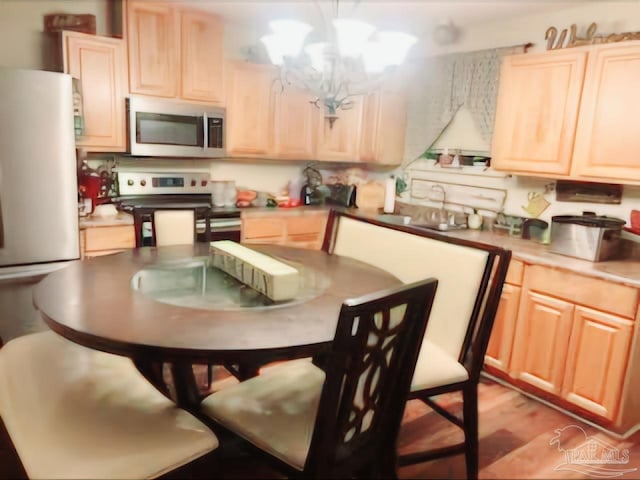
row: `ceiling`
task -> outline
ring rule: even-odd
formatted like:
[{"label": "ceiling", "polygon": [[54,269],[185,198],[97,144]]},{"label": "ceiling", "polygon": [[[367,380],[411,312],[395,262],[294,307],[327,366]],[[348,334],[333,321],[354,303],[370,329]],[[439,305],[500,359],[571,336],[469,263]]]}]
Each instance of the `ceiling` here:
[{"label": "ceiling", "polygon": [[320,29],[323,25],[323,18],[334,18],[337,6],[340,16],[347,17],[352,16],[370,22],[379,28],[401,30],[421,36],[429,34],[436,25],[449,21],[453,22],[458,28],[485,22],[575,6],[588,0],[506,0],[490,1],[482,0],[460,1],[456,0],[440,1],[423,0],[419,1],[340,0],[313,0],[279,1],[255,0],[250,1],[236,0],[188,0],[187,3],[196,4],[201,8],[213,11],[221,15],[226,23],[265,32],[267,21],[278,18],[293,18],[305,21]]}]

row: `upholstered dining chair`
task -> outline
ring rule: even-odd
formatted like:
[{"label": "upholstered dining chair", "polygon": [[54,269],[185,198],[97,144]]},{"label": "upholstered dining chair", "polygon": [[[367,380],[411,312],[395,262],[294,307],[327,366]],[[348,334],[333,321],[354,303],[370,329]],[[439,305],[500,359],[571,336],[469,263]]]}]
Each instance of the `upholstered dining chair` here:
[{"label": "upholstered dining chair", "polygon": [[[464,441],[457,444],[399,456],[399,464],[404,465],[418,463],[449,455],[464,453],[468,478],[477,478],[479,449],[478,414],[478,385],[486,351],[512,252],[498,247],[446,236],[433,232],[420,232],[404,226],[391,226],[375,220],[332,211],[328,222],[323,249],[333,254],[350,257],[382,268],[393,274],[405,283],[414,282],[427,277],[439,278],[439,286],[411,385],[410,399],[417,399],[427,404],[436,412],[464,431]],[[439,405],[434,397],[447,392],[461,392],[463,402],[462,418],[455,416]]]},{"label": "upholstered dining chair", "polygon": [[186,244],[193,244],[196,236],[195,210],[156,210],[153,215],[152,230],[152,236],[155,241],[155,246],[162,246]]},{"label": "upholstered dining chair", "polygon": [[[196,213],[195,209],[157,209],[153,212],[152,231],[152,243],[157,247],[177,245],[185,245],[194,244],[197,235],[196,222]],[[213,380],[213,365],[207,365],[206,382],[205,388],[210,388]],[[210,239],[208,227],[205,232],[205,242]],[[157,365],[155,368],[164,368]],[[209,218],[205,216],[207,222]]]},{"label": "upholstered dining chair", "polygon": [[266,455],[276,467],[288,475],[317,478],[334,478],[395,476],[395,444],[415,363],[437,285],[435,278],[345,301],[340,310],[334,341],[322,369],[305,359],[291,361],[266,370],[261,375],[222,390],[204,399],[201,406],[202,412],[227,430],[232,432]]},{"label": "upholstered dining chair", "polygon": [[191,414],[177,407],[147,382],[127,358],[89,349],[73,343],[50,331],[26,335],[10,340],[0,350],[0,415],[21,462],[29,478],[130,479],[154,478],[163,475],[215,477],[219,442],[214,433]]}]

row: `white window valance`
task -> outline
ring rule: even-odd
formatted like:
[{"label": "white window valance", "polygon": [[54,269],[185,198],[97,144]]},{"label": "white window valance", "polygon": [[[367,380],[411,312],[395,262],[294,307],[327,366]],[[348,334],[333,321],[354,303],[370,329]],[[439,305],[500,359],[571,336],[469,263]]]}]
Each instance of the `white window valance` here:
[{"label": "white window valance", "polygon": [[478,131],[486,142],[490,144],[493,128],[499,79],[500,60],[503,55],[525,52],[526,45],[520,46],[459,53],[427,58],[418,68],[408,110],[408,125],[405,146],[405,161],[411,161],[423,155],[434,143],[452,121],[459,110],[464,106],[471,114]]}]

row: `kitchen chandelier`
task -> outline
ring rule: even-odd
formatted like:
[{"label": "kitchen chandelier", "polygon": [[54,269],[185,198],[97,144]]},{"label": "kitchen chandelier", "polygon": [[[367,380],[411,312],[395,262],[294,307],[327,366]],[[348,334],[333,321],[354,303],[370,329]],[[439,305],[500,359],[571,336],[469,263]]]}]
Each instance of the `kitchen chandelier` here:
[{"label": "kitchen chandelier", "polygon": [[276,20],[269,23],[271,33],[259,39],[265,46],[271,62],[280,67],[280,73],[283,86],[289,85],[309,91],[316,97],[315,105],[325,107],[325,117],[328,118],[331,126],[338,117],[337,113],[339,109],[346,110],[353,107],[353,96],[364,95],[379,88],[386,74],[395,67],[402,64],[408,51],[417,40],[414,36],[402,32],[378,31],[372,26],[362,21],[338,17],[338,1],[335,1],[335,19],[327,23],[327,36],[326,41],[305,45],[305,39],[312,29],[308,24],[294,20]]}]

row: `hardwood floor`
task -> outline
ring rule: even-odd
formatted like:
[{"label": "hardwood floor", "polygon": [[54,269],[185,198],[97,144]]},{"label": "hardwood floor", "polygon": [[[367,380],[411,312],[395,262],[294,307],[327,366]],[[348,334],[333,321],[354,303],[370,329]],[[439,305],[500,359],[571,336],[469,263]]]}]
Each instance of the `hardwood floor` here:
[{"label": "hardwood floor", "polygon": [[[480,478],[489,479],[617,478],[626,479],[640,479],[640,432],[625,440],[618,440],[506,387],[484,378],[479,389],[480,427]],[[424,447],[431,447],[439,442],[451,442],[461,438],[459,431],[418,401],[411,401],[407,406],[398,443],[399,452],[407,452]],[[399,468],[400,479],[459,479],[465,476],[464,457],[460,456]],[[562,469],[567,449],[576,452],[578,447],[588,441],[592,445],[605,445],[609,450],[612,459],[619,458],[624,460],[624,449],[628,450],[628,463],[613,464],[609,462],[598,466],[587,475],[584,465],[574,465],[576,470]],[[215,474],[211,478],[282,478],[260,459],[244,454],[237,454],[226,460],[223,475]],[[25,478],[25,474],[3,429],[0,433],[0,479]],[[461,406],[457,397],[452,395],[441,398],[455,409]],[[564,429],[561,433],[559,445],[550,443],[559,429]],[[615,457],[617,448],[619,457]]]}]

